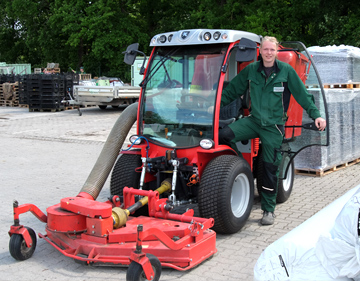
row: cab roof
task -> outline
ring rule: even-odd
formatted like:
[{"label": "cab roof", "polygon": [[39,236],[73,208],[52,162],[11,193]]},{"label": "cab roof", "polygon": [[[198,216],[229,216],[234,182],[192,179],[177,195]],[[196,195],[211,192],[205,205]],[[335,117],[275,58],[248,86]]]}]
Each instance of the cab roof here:
[{"label": "cab roof", "polygon": [[205,44],[226,43],[230,43],[238,41],[242,38],[246,38],[256,42],[260,44],[261,36],[253,33],[242,31],[233,30],[217,29],[189,29],[157,34],[151,39],[150,46],[165,46],[188,45],[200,45]]}]

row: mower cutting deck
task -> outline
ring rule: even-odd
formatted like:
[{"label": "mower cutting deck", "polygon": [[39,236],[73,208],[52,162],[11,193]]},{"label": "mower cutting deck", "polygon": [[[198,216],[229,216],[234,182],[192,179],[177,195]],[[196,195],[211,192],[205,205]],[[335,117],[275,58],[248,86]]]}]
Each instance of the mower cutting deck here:
[{"label": "mower cutting deck", "polygon": [[[173,268],[179,270],[186,270],[192,268],[216,253],[216,233],[209,229],[214,223],[213,219],[206,219],[193,217],[193,209],[182,215],[168,213],[167,199],[159,199],[159,193],[167,190],[172,187],[168,181],[164,181],[161,187],[155,191],[148,191],[129,188],[124,188],[124,199],[121,203],[118,197],[113,197],[112,201],[100,202],[80,197],[70,197],[62,199],[59,204],[47,208],[47,215],[43,214],[36,206],[30,204],[20,205],[14,202],[14,224],[9,232],[10,236],[10,253],[16,260],[24,260],[31,257],[36,247],[36,236],[32,229],[20,225],[19,220],[20,214],[30,211],[42,221],[47,223],[45,235],[38,235],[53,246],[64,255],[87,264],[100,263],[128,266],[127,280],[159,280],[161,272],[161,266]],[[135,203],[135,196],[144,196],[142,200],[148,202],[149,216],[132,217],[127,215],[129,210],[139,209],[145,203]]]}]

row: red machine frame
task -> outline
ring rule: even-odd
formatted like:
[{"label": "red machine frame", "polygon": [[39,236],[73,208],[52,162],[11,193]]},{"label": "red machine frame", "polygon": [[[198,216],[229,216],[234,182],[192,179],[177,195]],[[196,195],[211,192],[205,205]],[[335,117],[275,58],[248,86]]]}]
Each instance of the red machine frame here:
[{"label": "red machine frame", "polygon": [[[159,192],[150,190],[141,190],[124,187],[124,199],[121,203],[118,197],[114,197],[112,201],[100,202],[81,197],[71,197],[63,198],[60,203],[47,208],[47,216],[33,204],[18,205],[15,200],[14,205],[14,223],[9,232],[10,236],[17,234],[22,235],[27,247],[31,247],[33,242],[26,227],[20,224],[19,215],[31,211],[42,222],[47,223],[45,235],[39,233],[39,237],[45,240],[64,255],[88,264],[95,263],[110,263],[116,265],[127,266],[134,261],[141,265],[149,281],[154,274],[153,269],[146,255],[148,253],[155,255],[163,267],[167,267],[182,271],[187,270],[199,264],[217,252],[216,245],[216,233],[210,229],[214,224],[214,220],[194,217],[194,211],[190,210],[182,215],[169,213],[166,209],[166,199],[159,199]],[[125,226],[117,229],[113,228],[112,208],[121,206],[126,208],[134,204],[136,195],[148,196],[149,217],[142,216],[138,217],[129,217]]]}]

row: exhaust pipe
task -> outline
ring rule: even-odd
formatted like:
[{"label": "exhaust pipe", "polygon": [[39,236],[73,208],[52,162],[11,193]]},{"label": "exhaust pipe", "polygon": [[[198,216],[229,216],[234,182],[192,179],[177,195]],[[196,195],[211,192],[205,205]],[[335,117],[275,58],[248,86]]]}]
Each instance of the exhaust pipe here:
[{"label": "exhaust pipe", "polygon": [[91,172],[82,188],[80,192],[77,196],[94,200],[98,197],[116,160],[122,146],[128,133],[137,119],[137,110],[138,104],[137,102],[128,106],[121,114],[114,125],[96,162]]}]

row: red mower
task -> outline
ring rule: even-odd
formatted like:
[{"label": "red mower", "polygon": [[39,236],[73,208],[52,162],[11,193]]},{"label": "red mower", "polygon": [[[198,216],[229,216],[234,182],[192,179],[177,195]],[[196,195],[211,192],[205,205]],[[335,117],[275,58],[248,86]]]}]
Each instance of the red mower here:
[{"label": "red mower", "polygon": [[[259,138],[239,143],[237,147],[243,157],[227,145],[219,144],[218,135],[219,128],[249,114],[247,97],[241,97],[228,108],[220,108],[221,92],[230,80],[249,63],[258,59],[261,36],[247,32],[228,30],[209,30],[199,29],[166,33],[155,36],[150,45],[154,47],[145,70],[145,60],[141,72],[144,76],[139,102],[127,107],[116,122],[97,161],[86,182],[78,195],[61,199],[59,204],[47,208],[46,214],[32,204],[20,205],[14,201],[14,224],[10,230],[10,253],[16,260],[25,260],[31,257],[36,247],[36,236],[33,230],[20,224],[19,215],[29,211],[46,224],[46,234],[38,235],[66,256],[86,264],[101,263],[128,266],[127,280],[159,280],[162,266],[184,271],[196,266],[216,253],[216,233],[235,233],[243,227],[251,212],[254,198],[254,178],[260,185],[262,158]],[[313,129],[312,121],[304,118],[302,108],[291,97],[286,126],[286,136],[282,150],[283,157],[280,174],[278,202],[285,202],[290,196],[294,178],[293,158],[303,148],[310,145],[327,145],[328,131],[322,132]],[[309,90],[314,94],[318,108],[326,114],[326,106],[321,84],[311,63],[311,58],[302,43],[282,43],[278,58],[291,64],[305,83],[309,72],[315,77]],[[95,201],[111,171],[110,198],[107,202]],[[138,44],[133,44],[125,51],[125,62],[132,65],[138,53]],[[132,144],[125,150],[120,151],[126,137],[135,121],[137,121],[137,134],[131,137]]]}]

